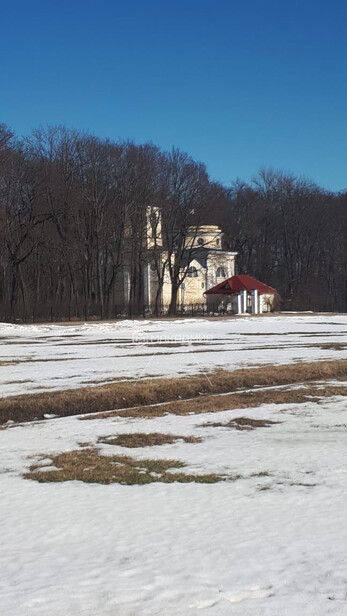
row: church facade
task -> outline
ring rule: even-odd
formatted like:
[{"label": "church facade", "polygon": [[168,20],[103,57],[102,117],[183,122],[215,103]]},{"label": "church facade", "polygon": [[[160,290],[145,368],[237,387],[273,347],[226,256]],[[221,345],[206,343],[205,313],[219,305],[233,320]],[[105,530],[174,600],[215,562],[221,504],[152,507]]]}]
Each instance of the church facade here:
[{"label": "church facade", "polygon": [[[187,237],[187,256],[180,269],[180,277],[184,279],[179,288],[178,297],[178,307],[183,310],[193,307],[205,307],[207,302],[205,294],[207,290],[235,273],[235,258],[237,253],[223,250],[222,245],[223,236],[220,227],[210,225],[191,229]],[[171,297],[171,281],[168,273],[166,274],[162,294],[162,305],[165,312],[170,303]],[[149,297],[146,302],[151,306],[151,298]],[[153,284],[155,289],[156,283],[154,278]]]},{"label": "church facade", "polygon": [[[182,312],[197,311],[205,311],[211,313],[221,312],[231,314],[256,314],[272,311],[279,296],[276,290],[248,275],[235,275],[235,260],[237,253],[223,249],[223,232],[217,225],[201,225],[187,228],[184,243],[179,252],[179,265],[177,291],[176,309]],[[136,272],[131,272],[130,263],[125,262],[119,273],[116,302],[119,314],[131,314],[131,294],[134,288],[131,284],[131,279],[141,294],[141,310],[150,314],[166,314],[171,304],[173,293],[173,285],[170,273],[170,266],[176,265],[178,249],[172,246],[170,254],[163,240],[161,212],[159,208],[148,208],[142,255],[142,266],[140,275]]]},{"label": "church facade", "polygon": [[[212,287],[235,274],[235,258],[237,253],[223,250],[223,234],[220,228],[214,225],[205,225],[203,226],[189,228],[185,241],[185,248],[180,265],[180,272],[179,276],[180,282],[177,299],[177,308],[183,311],[193,308],[202,309],[206,308],[207,304],[205,292]],[[166,312],[171,302],[172,286],[168,264],[168,254],[163,245],[160,211],[156,210],[157,219],[154,232],[152,226],[148,224],[147,240],[148,262],[145,267],[144,278],[144,297],[145,309],[150,312],[154,311],[159,286],[158,281],[158,260],[159,262],[159,270],[164,272],[163,283],[160,293],[159,303],[161,312]],[[156,265],[153,261],[153,254],[155,250]]]}]

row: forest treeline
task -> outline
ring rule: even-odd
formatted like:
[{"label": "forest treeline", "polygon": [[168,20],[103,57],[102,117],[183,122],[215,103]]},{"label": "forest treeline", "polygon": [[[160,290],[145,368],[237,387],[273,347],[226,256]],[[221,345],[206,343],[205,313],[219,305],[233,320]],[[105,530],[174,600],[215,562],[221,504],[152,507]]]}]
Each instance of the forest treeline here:
[{"label": "forest treeline", "polygon": [[144,314],[143,270],[148,259],[146,243],[148,207],[160,208],[162,215],[162,235],[167,257],[164,264],[159,258],[160,247],[153,246],[151,258],[156,268],[160,286],[166,267],[170,275],[172,286],[171,314],[175,313],[177,292],[182,280],[181,267],[185,254],[185,241],[189,228],[203,224],[219,224],[224,232],[225,248],[238,252],[236,273],[247,273],[276,288],[280,293],[283,308],[291,310],[347,311],[346,256],[346,215],[347,193],[333,194],[305,179],[263,168],[249,184],[236,180],[231,186],[223,186],[210,180],[204,165],[177,149],[165,153],[151,143],[137,145],[132,142],[113,142],[61,127],[37,129],[26,139],[19,139],[4,125],[0,125],[0,320],[17,321],[38,321],[96,317],[116,318],[120,310],[116,284],[125,263],[130,271],[130,298],[128,314],[134,316]]}]

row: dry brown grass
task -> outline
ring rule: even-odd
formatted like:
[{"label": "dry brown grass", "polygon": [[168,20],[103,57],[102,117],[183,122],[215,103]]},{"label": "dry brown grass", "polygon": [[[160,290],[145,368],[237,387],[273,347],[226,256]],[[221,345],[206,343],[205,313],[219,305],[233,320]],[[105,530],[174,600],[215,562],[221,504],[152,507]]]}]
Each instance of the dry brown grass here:
[{"label": "dry brown grass", "polygon": [[105,444],[121,446],[121,447],[134,448],[152,446],[158,446],[175,443],[180,440],[181,440],[187,443],[199,443],[203,440],[199,437],[174,435],[172,434],[154,433],[126,433],[128,434],[123,434],[112,437],[108,436],[99,438],[98,441]]},{"label": "dry brown grass", "polygon": [[204,424],[200,427],[222,427],[235,429],[239,431],[249,431],[261,427],[269,427],[280,422],[273,421],[269,420],[248,418],[246,417],[236,417],[226,423],[220,422],[209,422]]},{"label": "dry brown grass", "polygon": [[106,385],[54,392],[48,392],[4,398],[0,400],[0,423],[6,423],[9,419],[18,422],[42,419],[46,413],[62,416],[100,412],[115,409],[128,408],[177,400],[177,398],[196,398],[204,394],[216,394],[230,392],[243,388],[251,388],[255,386],[266,386],[281,385],[318,380],[343,378],[347,377],[347,359],[336,361],[325,361],[274,366],[267,365],[262,367],[241,369],[229,372],[221,370],[209,374],[208,378],[203,374],[192,375],[181,378],[158,378],[135,382],[120,382]]},{"label": "dry brown grass", "polygon": [[3,366],[16,365],[22,362],[20,361],[22,360],[0,360],[0,366]]},{"label": "dry brown grass", "polygon": [[104,385],[112,383],[123,382],[130,382],[136,380],[135,377],[110,377],[102,379],[90,380],[81,381],[81,384],[90,386],[93,385]]},{"label": "dry brown grass", "polygon": [[335,350],[339,351],[340,350],[345,350],[343,349],[347,348],[347,344],[345,343],[338,343],[334,342],[336,343],[320,343],[312,345],[309,346],[317,346],[322,349],[325,350]]},{"label": "dry brown grass", "polygon": [[186,474],[182,472],[171,472],[175,469],[180,469],[184,467],[185,463],[175,460],[153,460],[147,459],[137,460],[129,456],[114,455],[110,456],[101,455],[96,448],[61,453],[57,455],[45,456],[50,458],[53,466],[51,471],[45,467],[42,471],[39,464],[32,465],[29,472],[24,474],[24,478],[36,480],[41,483],[50,482],[62,482],[76,480],[91,483],[109,484],[116,483],[128,485],[141,485],[160,482],[169,483],[177,482],[182,483],[214,483],[224,480],[222,476],[215,474]]},{"label": "dry brown grass", "polygon": [[[13,365],[21,364],[26,363],[41,363],[58,362],[71,361],[72,359],[71,357],[57,358],[33,359],[35,358],[29,357],[28,357],[16,360],[10,360],[0,361],[0,366]],[[74,357],[73,360],[80,359],[84,359],[82,358],[78,358]],[[8,344],[10,343],[5,343]]]},{"label": "dry brown grass", "polygon": [[251,408],[257,407],[263,404],[298,404],[336,395],[347,395],[347,387],[332,386],[320,387],[310,384],[299,389],[259,389],[220,395],[204,396],[186,400],[179,400],[158,405],[141,406],[130,409],[88,415],[80,417],[80,420],[91,420],[117,416],[122,417],[134,417],[149,418],[160,417],[167,414],[179,415],[198,414],[228,410]]}]

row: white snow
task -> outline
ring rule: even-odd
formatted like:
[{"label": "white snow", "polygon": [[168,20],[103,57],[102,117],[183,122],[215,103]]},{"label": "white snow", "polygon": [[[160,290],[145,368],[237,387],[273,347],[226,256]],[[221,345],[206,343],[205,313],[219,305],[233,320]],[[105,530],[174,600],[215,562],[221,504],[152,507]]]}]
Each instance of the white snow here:
[{"label": "white snow", "polygon": [[[300,404],[264,405],[258,408],[182,416],[169,415],[149,420],[114,417],[84,421],[76,417],[50,419],[23,425],[10,425],[0,433],[0,616],[190,616],[205,614],[209,616],[343,616],[347,614],[347,473],[346,469],[347,419],[345,398],[338,396]],[[186,472],[218,472],[229,479],[217,484],[154,484],[138,486],[84,484],[80,482],[42,484],[24,479],[21,474],[42,455],[41,464],[47,468],[50,454],[74,449],[82,442],[96,443],[100,436],[139,431],[201,436],[203,442],[192,444],[180,441],[170,445],[130,450],[109,445],[97,445],[103,453],[126,453],[141,458],[175,458],[187,463]],[[298,359],[319,359],[343,356],[339,351],[305,346],[308,341],[344,341],[346,317],[297,316],[242,320],[144,324],[145,328],[180,334],[207,330],[219,346],[229,334],[232,342],[225,354],[234,367],[233,353],[251,364],[255,356],[245,348],[275,343],[280,349],[264,349],[265,361],[284,363]],[[114,339],[123,353],[127,331],[144,325],[122,323],[76,327],[42,326],[33,327],[1,326],[1,333],[17,344],[2,348],[2,356],[13,357],[53,357],[60,352],[85,353],[84,362],[102,375],[101,364],[92,359],[112,347],[97,343],[105,337]],[[246,431],[201,425],[207,422],[224,422],[241,415],[280,422],[270,427]],[[171,357],[177,371],[186,366],[186,351]],[[58,362],[49,362],[45,378],[54,385]],[[59,347],[59,338],[73,334],[71,347]],[[126,362],[120,356],[117,365],[109,367],[115,376]],[[134,369],[135,357],[129,357],[127,371]],[[70,384],[67,368],[63,382]],[[216,360],[206,357],[208,368]],[[144,343],[142,351],[151,351]]]},{"label": "white snow", "polygon": [[6,396],[46,390],[58,390],[102,383],[117,379],[142,378],[158,376],[177,376],[221,368],[231,370],[250,365],[269,363],[286,363],[324,359],[336,359],[346,356],[346,349],[327,348],[326,345],[347,344],[347,315],[297,315],[290,316],[286,315],[221,319],[196,319],[136,321],[123,321],[108,323],[90,323],[74,325],[15,325],[0,323],[0,396]]},{"label": "white snow", "polygon": [[[1,573],[0,600],[2,616],[17,614],[53,616],[111,615],[242,614],[324,616],[328,614],[347,614],[346,547],[347,476],[345,462],[347,439],[347,421],[345,399],[337,397],[300,405],[269,405],[255,409],[180,417],[168,416],[151,420],[110,419],[82,421],[74,417],[9,428],[1,432],[0,469],[1,498],[0,512],[1,538],[0,569]],[[186,461],[188,472],[219,472],[231,477],[240,473],[243,478],[212,485],[152,484],[146,486],[90,485],[77,482],[58,484],[41,484],[21,478],[22,471],[40,455],[76,448],[78,441],[96,443],[98,436],[130,431],[159,431],[203,436],[203,442],[198,444],[177,443],[160,447],[127,450],[107,445],[100,446],[104,453],[128,452],[139,457],[168,457]],[[227,422],[231,417],[244,416],[268,418],[282,423],[248,432],[219,427],[200,427],[208,420]],[[251,476],[266,471],[269,476]]]}]

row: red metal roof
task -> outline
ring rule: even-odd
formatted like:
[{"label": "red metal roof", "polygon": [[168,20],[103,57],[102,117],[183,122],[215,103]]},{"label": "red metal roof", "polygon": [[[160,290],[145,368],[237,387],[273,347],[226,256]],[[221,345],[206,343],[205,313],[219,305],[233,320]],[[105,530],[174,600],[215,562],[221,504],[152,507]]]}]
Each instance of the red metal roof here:
[{"label": "red metal roof", "polygon": [[246,289],[248,293],[249,292],[254,289],[258,290],[258,293],[263,294],[277,294],[277,290],[267,285],[248,275],[236,275],[227,279],[215,286],[205,292],[205,294],[224,294],[229,295],[241,291],[242,289]]}]

